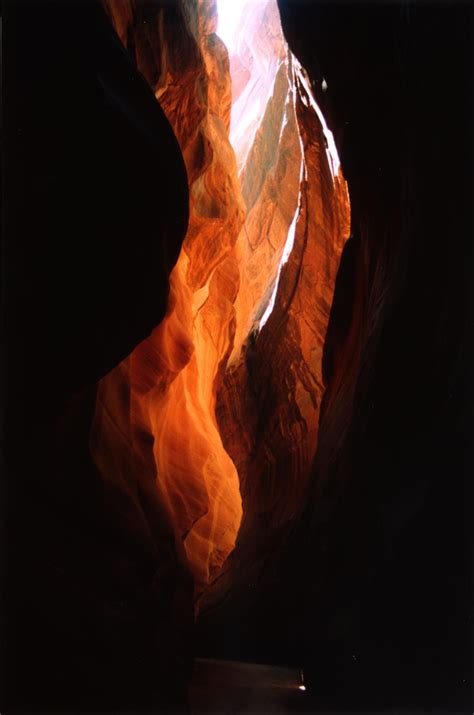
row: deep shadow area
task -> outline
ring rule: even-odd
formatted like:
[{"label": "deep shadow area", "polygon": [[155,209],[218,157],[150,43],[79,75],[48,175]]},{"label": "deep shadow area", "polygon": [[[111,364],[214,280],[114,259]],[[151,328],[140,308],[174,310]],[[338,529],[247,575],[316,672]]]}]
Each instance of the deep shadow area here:
[{"label": "deep shadow area", "polygon": [[[169,274],[177,258],[187,226],[188,198],[186,171],[176,139],[157,101],[122,47],[100,2],[8,2],[4,8],[5,160],[4,244],[5,412],[5,521],[6,525],[4,623],[3,632],[5,708],[86,711],[184,702],[183,663],[176,669],[173,641],[179,637],[170,612],[173,589],[163,596],[163,580],[179,584],[184,577],[176,560],[171,529],[161,547],[173,553],[169,574],[156,573],[161,555],[122,519],[124,494],[109,492],[94,470],[88,447],[97,380],[119,362],[159,323],[165,313]],[[191,583],[187,582],[188,603],[182,607],[181,622],[191,621]]]},{"label": "deep shadow area", "polygon": [[282,23],[289,45],[311,75],[316,96],[335,134],[351,197],[352,237],[344,249],[324,355],[327,388],[320,423],[319,445],[313,469],[313,490],[299,524],[283,533],[257,583],[246,584],[242,575],[242,595],[207,616],[202,625],[203,648],[262,660],[305,661],[306,681],[322,704],[345,709],[440,708],[449,711],[469,709],[472,697],[472,592],[471,588],[472,498],[472,187],[472,6],[460,3],[314,3],[280,0]]}]

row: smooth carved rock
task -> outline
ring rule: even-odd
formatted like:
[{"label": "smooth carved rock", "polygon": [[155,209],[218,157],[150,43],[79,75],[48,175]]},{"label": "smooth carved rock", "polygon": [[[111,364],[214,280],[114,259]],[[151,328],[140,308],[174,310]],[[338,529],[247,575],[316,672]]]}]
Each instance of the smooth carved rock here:
[{"label": "smooth carved rock", "polygon": [[[161,60],[155,72],[147,65],[146,76],[158,75],[159,79],[153,88],[176,133],[186,164],[190,186],[190,224],[180,257],[170,279],[170,292],[167,317],[148,339],[138,346],[126,361],[126,379],[122,404],[114,405],[113,420],[122,423],[120,443],[111,428],[103,429],[95,436],[103,451],[115,454],[115,468],[133,481],[138,470],[153,476],[158,496],[173,521],[178,537],[182,539],[199,589],[211,578],[233,547],[241,516],[241,502],[237,472],[221,441],[214,413],[215,377],[231,340],[235,297],[239,276],[233,261],[228,260],[244,218],[244,207],[237,178],[235,159],[227,138],[230,115],[230,80],[227,55],[221,41],[212,32],[214,23],[197,12],[191,3],[157,8],[154,20],[164,31],[154,36],[155,48]],[[110,384],[125,367],[120,366],[100,384],[97,406],[97,421],[102,412],[109,412]],[[136,49],[141,32],[129,25],[127,37],[134,36]],[[138,456],[133,466],[128,466],[126,455]],[[176,35],[185,49],[185,53],[177,52]]]},{"label": "smooth carved rock", "polygon": [[[107,5],[119,34],[152,87],[177,136],[185,160],[190,188],[190,224],[179,260],[171,276],[167,317],[131,355],[100,383],[94,429],[95,457],[105,478],[113,473],[131,483],[144,477],[155,484],[156,497],[174,525],[178,540],[182,539],[199,595],[213,580],[234,548],[244,508],[240,547],[258,555],[257,515],[266,514],[268,526],[265,539],[298,511],[306,488],[309,464],[315,451],[320,404],[324,389],[321,359],[339,258],[349,231],[349,203],[343,176],[331,177],[322,128],[315,111],[301,101],[302,88],[295,83],[295,70],[280,28],[276,1],[252,4],[245,18],[244,38],[230,58],[221,39],[216,34],[216,4],[203,0],[196,5],[188,0],[154,4],[152,9],[137,0],[121,4],[111,0]],[[280,263],[296,221],[294,248],[284,267]],[[221,583],[229,586],[235,578],[230,560]],[[262,328],[261,320],[271,299],[276,301],[273,313]]]}]

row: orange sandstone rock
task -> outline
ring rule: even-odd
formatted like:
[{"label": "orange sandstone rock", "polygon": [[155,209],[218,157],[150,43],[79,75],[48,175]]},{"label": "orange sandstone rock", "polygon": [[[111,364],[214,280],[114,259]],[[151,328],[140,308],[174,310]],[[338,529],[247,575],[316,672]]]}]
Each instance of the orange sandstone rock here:
[{"label": "orange sandstone rock", "polygon": [[[323,390],[321,358],[340,253],[349,231],[349,205],[343,175],[332,177],[325,149],[326,140],[318,116],[305,98],[302,84],[295,82],[295,67],[283,37],[276,0],[249,5],[243,38],[231,58],[216,31],[216,7],[210,0],[182,0],[148,6],[140,0],[106,0],[119,37],[135,55],[137,64],[152,86],[178,138],[186,164],[190,188],[190,224],[179,260],[171,276],[167,318],[99,385],[93,443],[94,458],[106,481],[123,480],[133,498],[135,482],[145,480],[174,526],[178,541],[182,539],[199,594],[214,578],[234,548],[242,516],[242,495],[246,512],[241,540],[255,533],[256,514],[267,514],[270,532],[299,509],[316,443],[319,411]],[[264,326],[262,319],[271,301],[276,306]],[[294,232],[294,248],[288,260],[288,239]]]}]

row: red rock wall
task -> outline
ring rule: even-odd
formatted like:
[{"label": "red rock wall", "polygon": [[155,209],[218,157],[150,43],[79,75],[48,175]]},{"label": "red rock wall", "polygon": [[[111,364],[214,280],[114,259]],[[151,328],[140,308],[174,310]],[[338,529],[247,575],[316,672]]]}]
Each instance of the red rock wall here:
[{"label": "red rock wall", "polygon": [[235,591],[237,600],[250,581],[257,580],[267,555],[282,547],[281,535],[303,507],[306,499],[311,466],[317,447],[319,418],[324,388],[322,373],[322,354],[341,251],[348,235],[350,210],[347,188],[341,174],[333,181],[324,149],[325,141],[321,125],[315,113],[298,98],[296,109],[304,150],[305,177],[301,185],[301,204],[296,227],[295,244],[287,264],[283,268],[274,310],[257,338],[253,337],[239,360],[227,370],[218,398],[218,419],[224,443],[239,471],[244,509],[244,516],[236,549],[226,564],[218,582],[207,592],[203,605],[204,611],[218,604],[227,591]]},{"label": "red rock wall", "polygon": [[[305,491],[309,465],[315,451],[319,411],[323,390],[321,359],[335,279],[342,247],[349,233],[348,195],[341,174],[333,180],[324,148],[325,140],[319,119],[294,81],[294,69],[281,32],[276,2],[253,6],[255,25],[247,15],[246,43],[241,55],[230,58],[216,33],[216,3],[202,0],[196,4],[186,0],[148,6],[137,0],[109,0],[108,7],[119,35],[154,90],[178,138],[187,167],[190,189],[190,224],[179,260],[172,274],[167,317],[100,385],[93,434],[93,456],[104,477],[133,483],[142,480],[154,485],[155,497],[167,512],[185,548],[199,593],[213,579],[234,547],[242,515],[241,492],[245,508],[243,536],[254,533],[256,516],[265,514],[270,524],[267,536],[297,512]],[[300,201],[294,248],[281,274],[273,312],[259,333],[259,323],[275,288],[284,246]],[[238,129],[245,116],[241,101],[246,94],[260,101],[263,111],[239,133]],[[269,92],[268,74],[258,77],[255,73],[264,59],[271,56],[276,73]],[[235,105],[230,144],[231,110],[231,71],[236,79]],[[302,145],[304,149],[304,177],[302,182]]]},{"label": "red rock wall", "polygon": [[[242,514],[237,471],[222,445],[214,414],[214,380],[221,360],[228,348],[238,273],[229,257],[245,214],[237,180],[234,156],[227,139],[230,110],[230,83],[227,54],[220,40],[213,33],[212,14],[198,13],[192,3],[156,8],[149,18],[148,43],[138,18],[147,8],[137,5],[111,8],[119,30],[128,19],[128,33],[134,38],[138,65],[149,79],[156,77],[153,87],[180,143],[187,169],[190,187],[190,224],[179,260],[171,276],[167,317],[145,342],[141,343],[127,360],[101,382],[94,430],[98,446],[93,453],[103,474],[112,468],[134,480],[141,472],[155,481],[158,498],[168,511],[178,536],[182,538],[198,588],[206,583],[233,547]],[[121,395],[123,399],[110,410],[110,395]],[[154,52],[152,59],[144,51],[152,44]]]}]

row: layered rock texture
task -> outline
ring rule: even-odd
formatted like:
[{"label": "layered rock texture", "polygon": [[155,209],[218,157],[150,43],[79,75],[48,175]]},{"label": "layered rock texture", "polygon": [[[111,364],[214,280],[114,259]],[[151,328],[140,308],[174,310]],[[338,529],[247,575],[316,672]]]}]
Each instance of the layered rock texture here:
[{"label": "layered rock texture", "polygon": [[[472,654],[468,633],[473,601],[468,579],[473,520],[463,504],[472,497],[472,327],[472,9],[464,5],[423,6],[418,3],[373,4],[282,0],[279,4],[286,39],[310,76],[319,103],[334,132],[351,197],[351,238],[344,246],[323,354],[325,392],[319,420],[318,443],[302,517],[265,542],[270,520],[262,519],[259,535],[266,545],[265,559],[255,560],[256,551],[243,532],[229,572],[232,590],[201,617],[200,641],[204,650],[263,661],[303,662],[307,689],[317,695],[314,712],[329,704],[337,711],[438,708],[451,712],[468,708],[472,694]],[[449,101],[438,101],[441,87],[449,88]],[[461,137],[462,151],[454,151],[453,136]]]},{"label": "layered rock texture", "polygon": [[304,72],[289,51],[282,34],[276,1],[246,3],[230,55],[217,33],[217,7],[211,1],[143,4],[139,2],[107,3],[115,28],[150,84],[178,138],[186,164],[190,189],[190,223],[179,259],[171,276],[167,315],[161,324],[100,384],[92,433],[93,456],[106,481],[143,482],[155,485],[155,493],[182,540],[195,579],[197,596],[212,582],[235,545],[244,511],[244,532],[256,537],[262,517],[269,522],[267,538],[298,512],[305,493],[309,467],[316,448],[318,419],[323,390],[322,352],[341,249],[349,234],[349,204],[346,186],[330,148],[331,138],[315,106]]}]

